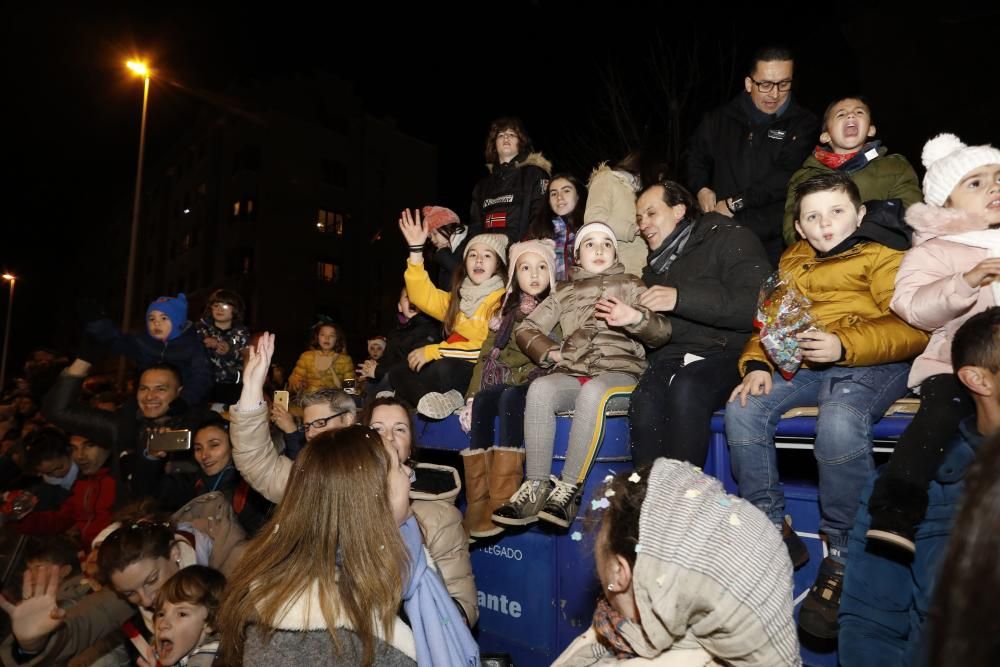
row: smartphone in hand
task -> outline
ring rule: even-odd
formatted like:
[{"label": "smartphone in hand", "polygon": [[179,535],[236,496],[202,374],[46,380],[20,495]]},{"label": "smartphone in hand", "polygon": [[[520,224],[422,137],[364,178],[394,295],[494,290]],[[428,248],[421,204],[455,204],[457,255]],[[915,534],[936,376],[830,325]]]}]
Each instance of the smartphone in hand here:
[{"label": "smartphone in hand", "polygon": [[150,433],[147,442],[147,451],[152,452],[162,451],[166,452],[191,450],[191,431],[186,429],[180,430],[170,430]]}]

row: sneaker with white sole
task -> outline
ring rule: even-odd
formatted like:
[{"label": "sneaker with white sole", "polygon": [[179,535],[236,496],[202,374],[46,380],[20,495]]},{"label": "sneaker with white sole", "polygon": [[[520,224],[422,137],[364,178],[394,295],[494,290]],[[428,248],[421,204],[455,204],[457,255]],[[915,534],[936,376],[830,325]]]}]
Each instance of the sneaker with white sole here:
[{"label": "sneaker with white sole", "polygon": [[553,476],[551,479],[554,485],[553,490],[544,504],[542,509],[538,514],[538,518],[562,527],[568,528],[577,515],[581,502],[581,491],[576,485],[565,482]]},{"label": "sneaker with white sole", "polygon": [[417,408],[418,413],[432,419],[444,419],[454,413],[465,405],[465,399],[463,395],[456,390],[450,390],[444,393],[430,392],[421,397],[418,403]]},{"label": "sneaker with white sole", "polygon": [[549,480],[525,480],[509,501],[492,513],[491,518],[494,523],[513,526],[521,526],[535,523],[538,519],[539,510],[549,495],[551,487]]}]

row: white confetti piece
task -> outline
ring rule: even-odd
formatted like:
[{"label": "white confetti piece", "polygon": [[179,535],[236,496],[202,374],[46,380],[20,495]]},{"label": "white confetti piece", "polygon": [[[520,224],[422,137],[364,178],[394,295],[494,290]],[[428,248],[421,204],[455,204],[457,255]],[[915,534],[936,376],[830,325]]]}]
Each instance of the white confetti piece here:
[{"label": "white confetti piece", "polygon": [[634,472],[627,480],[633,483],[637,483],[641,481],[641,476],[640,478],[639,474]]}]

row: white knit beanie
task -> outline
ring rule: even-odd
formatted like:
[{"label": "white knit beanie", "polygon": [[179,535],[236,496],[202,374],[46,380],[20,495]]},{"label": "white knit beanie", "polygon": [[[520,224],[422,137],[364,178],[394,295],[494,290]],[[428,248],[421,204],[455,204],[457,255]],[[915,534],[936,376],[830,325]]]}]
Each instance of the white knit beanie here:
[{"label": "white knit beanie", "polygon": [[575,235],[574,246],[574,253],[578,252],[582,242],[586,236],[595,232],[599,232],[608,236],[612,242],[617,255],[619,248],[618,241],[613,230],[607,225],[601,222],[592,222],[584,225],[578,229]]},{"label": "white knit beanie", "polygon": [[497,234],[486,233],[479,234],[471,238],[468,242],[463,253],[463,260],[466,259],[470,249],[474,244],[482,244],[494,251],[499,261],[503,262],[506,257],[506,253],[509,240],[505,234]]},{"label": "white knit beanie", "polygon": [[542,239],[540,240],[529,240],[516,243],[511,246],[509,252],[507,294],[511,293],[516,275],[516,264],[521,255],[528,253],[536,253],[544,259],[548,269],[550,290],[556,287],[555,265],[556,261],[555,254],[555,243],[550,239]]},{"label": "white knit beanie", "polygon": [[921,158],[923,164],[927,170],[923,183],[924,198],[927,203],[937,206],[943,206],[953,190],[964,177],[977,167],[993,164],[1000,164],[1000,150],[989,145],[967,146],[954,134],[943,133],[928,141],[924,146]]}]

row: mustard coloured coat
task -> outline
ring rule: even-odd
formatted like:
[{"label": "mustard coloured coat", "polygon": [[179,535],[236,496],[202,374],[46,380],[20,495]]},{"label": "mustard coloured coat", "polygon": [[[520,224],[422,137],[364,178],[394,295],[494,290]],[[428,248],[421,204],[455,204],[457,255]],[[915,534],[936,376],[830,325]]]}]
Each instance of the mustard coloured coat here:
[{"label": "mustard coloured coat", "polygon": [[[806,241],[800,240],[788,248],[781,256],[779,268],[812,303],[811,312],[825,330],[838,336],[845,350],[845,357],[836,364],[844,366],[869,366],[909,360],[923,352],[929,335],[910,326],[890,310],[896,275],[904,254],[903,249],[895,249],[873,240],[865,240],[837,254],[822,256]],[[748,362],[761,362],[774,369],[759,341],[759,333],[755,333],[745,346],[740,361],[741,375],[746,375]],[[810,362],[804,362],[803,367],[811,367]]]}]

